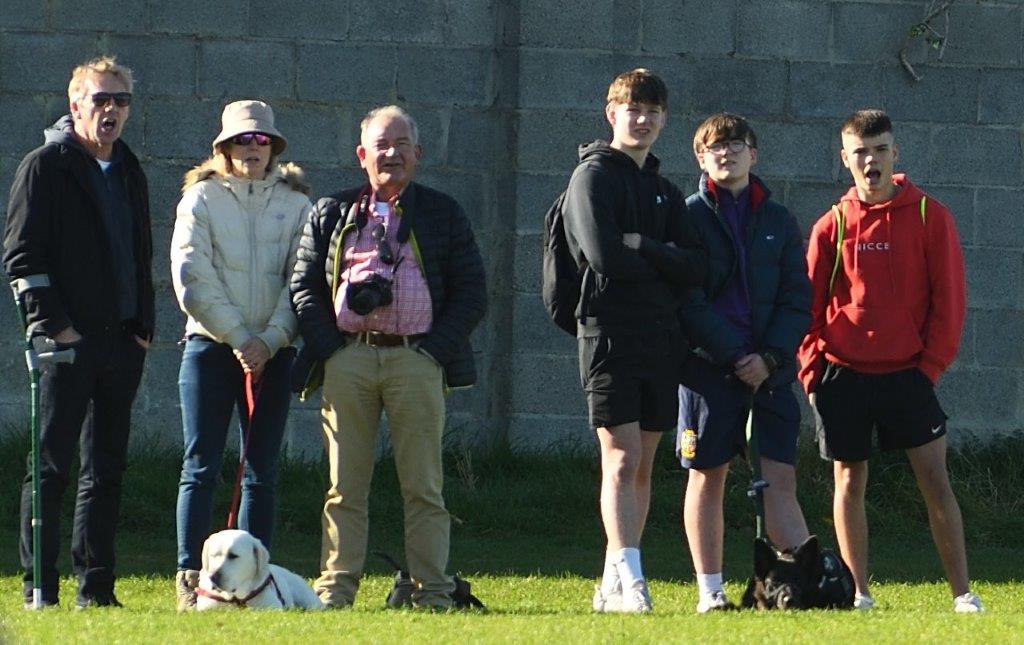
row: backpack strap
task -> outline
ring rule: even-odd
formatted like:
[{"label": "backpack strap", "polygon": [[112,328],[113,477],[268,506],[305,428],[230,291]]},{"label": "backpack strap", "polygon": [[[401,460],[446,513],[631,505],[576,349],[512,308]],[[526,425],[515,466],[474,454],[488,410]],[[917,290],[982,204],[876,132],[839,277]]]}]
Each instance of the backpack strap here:
[{"label": "backpack strap", "polygon": [[[831,294],[842,263],[842,248],[845,236],[845,205],[832,205],[832,211],[837,230],[836,237],[835,257],[833,266],[829,281],[828,293]],[[926,210],[927,206],[927,196],[922,196],[919,207],[920,214],[922,225],[927,226]]]},{"label": "backpack strap", "polygon": [[842,263],[842,250],[845,234],[845,228],[844,205],[833,205],[832,210],[836,228],[835,259],[829,281],[828,290],[828,294],[831,295],[833,291],[835,281]]}]

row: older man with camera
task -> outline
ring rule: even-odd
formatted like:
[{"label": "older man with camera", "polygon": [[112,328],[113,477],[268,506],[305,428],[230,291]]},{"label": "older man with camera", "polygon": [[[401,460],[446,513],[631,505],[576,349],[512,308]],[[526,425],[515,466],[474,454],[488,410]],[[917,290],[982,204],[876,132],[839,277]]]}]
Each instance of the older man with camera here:
[{"label": "older man with camera", "polygon": [[411,181],[421,154],[415,120],[397,105],[372,110],[361,122],[361,142],[355,151],[369,182],[320,200],[304,230],[291,283],[292,298],[304,344],[295,371],[305,396],[322,383],[322,416],[331,477],[323,514],[321,574],[315,585],[320,598],[330,607],[345,607],[353,604],[364,565],[367,544],[368,502],[382,408],[386,412],[404,504],[406,558],[415,586],[411,599],[415,607],[450,608],[455,584],[446,571],[449,549],[450,518],[442,496],[443,475],[441,453],[445,414],[444,393],[450,388],[471,386],[477,377],[468,336],[486,311],[486,295],[483,263],[468,220],[458,203],[447,195]]}]

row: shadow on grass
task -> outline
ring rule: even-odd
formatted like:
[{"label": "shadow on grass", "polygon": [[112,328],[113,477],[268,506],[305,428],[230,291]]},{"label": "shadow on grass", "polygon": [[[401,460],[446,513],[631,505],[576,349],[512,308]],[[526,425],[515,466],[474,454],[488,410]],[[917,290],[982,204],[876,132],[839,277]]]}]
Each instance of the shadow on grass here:
[{"label": "shadow on grass", "polygon": [[[500,453],[484,457],[457,451],[448,455],[446,499],[453,518],[451,570],[468,574],[599,576],[604,544],[598,509],[599,464],[594,456],[528,456]],[[1024,566],[1024,496],[1024,439],[1007,439],[988,445],[967,444],[949,455],[950,470],[965,519],[971,572],[974,579],[1003,582],[1019,579]],[[872,568],[877,581],[942,580],[942,572],[930,538],[925,511],[913,477],[901,454],[886,454],[872,460],[868,497]],[[119,541],[119,573],[170,576],[175,568],[175,503],[180,465],[177,454],[156,449],[134,453],[125,477]],[[325,465],[284,460],[279,477],[277,531],[272,549],[274,561],[311,578],[319,567],[320,513],[327,479]],[[653,579],[692,581],[692,567],[681,529],[680,505],[686,474],[663,448],[656,463],[650,517],[644,540],[645,569]],[[23,437],[0,438],[0,575],[17,573],[17,510],[27,444]],[[753,510],[745,495],[749,470],[738,460],[726,485],[726,577],[734,580],[748,577],[752,560]],[[371,503],[370,547],[403,559],[401,501],[392,459],[377,464]],[[800,499],[811,530],[833,546],[830,469],[816,457],[808,440],[803,442],[798,464]],[[215,501],[213,530],[224,526],[236,461],[226,457]],[[69,532],[73,491],[65,495],[63,530]],[[367,571],[387,574],[389,565],[370,555]],[[69,540],[65,534],[61,552],[68,550]],[[65,553],[60,570],[69,571]]]}]

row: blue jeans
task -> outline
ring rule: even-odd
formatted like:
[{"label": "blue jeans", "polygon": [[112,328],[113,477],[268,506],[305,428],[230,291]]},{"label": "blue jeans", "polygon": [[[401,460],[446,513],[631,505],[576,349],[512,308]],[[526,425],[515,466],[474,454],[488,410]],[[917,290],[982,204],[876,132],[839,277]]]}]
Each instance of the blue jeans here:
[{"label": "blue jeans", "polygon": [[[240,421],[240,447],[244,441],[247,413],[244,389],[244,373],[230,346],[198,335],[187,340],[179,372],[179,387],[184,445],[184,453],[177,503],[177,570],[200,569],[202,545],[210,533],[213,494],[221,468],[224,450],[233,407],[237,408]],[[266,365],[261,378],[242,484],[238,528],[249,531],[269,548],[273,530],[275,507],[275,490],[280,450],[290,403],[289,376],[295,350],[289,347],[278,351]]]}]

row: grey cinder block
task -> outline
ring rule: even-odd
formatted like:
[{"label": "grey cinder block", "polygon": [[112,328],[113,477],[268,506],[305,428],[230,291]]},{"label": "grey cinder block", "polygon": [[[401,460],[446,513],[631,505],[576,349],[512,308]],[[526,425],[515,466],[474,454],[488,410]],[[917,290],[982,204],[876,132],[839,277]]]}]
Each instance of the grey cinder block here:
[{"label": "grey cinder block", "polygon": [[614,0],[567,0],[556,4],[543,0],[523,0],[520,4],[520,40],[521,44],[560,48],[588,48],[611,49],[624,45],[614,42],[616,13]]},{"label": "grey cinder block", "polygon": [[278,99],[294,97],[294,46],[287,43],[275,43],[263,41],[208,41],[200,45],[199,86],[200,95],[217,99],[234,100],[241,98],[254,98],[270,102]]},{"label": "grey cinder block", "polygon": [[741,0],[739,7],[736,47],[737,52],[744,55],[761,56],[794,60],[814,60],[823,61],[829,59],[829,28],[831,4],[813,0],[775,0],[771,2],[756,0]]},{"label": "grey cinder block", "polygon": [[491,52],[485,49],[460,49],[399,46],[397,54],[397,96],[403,101],[436,105],[478,106],[490,103],[490,82]]},{"label": "grey cinder block", "polygon": [[708,2],[696,0],[682,0],[678,2],[647,2],[643,4],[643,50],[648,52],[682,54],[710,54],[725,55],[735,50],[734,27],[736,23],[737,8],[735,0]]},{"label": "grey cinder block", "polygon": [[395,77],[395,47],[376,43],[371,47],[356,45],[313,44],[299,46],[297,80],[299,100],[333,103],[354,102],[380,104],[394,101]]},{"label": "grey cinder block", "polygon": [[394,42],[441,43],[444,35],[445,3],[441,0],[359,0],[349,3],[350,25],[350,39],[377,42]]},{"label": "grey cinder block", "polygon": [[155,33],[190,34],[224,37],[235,36],[246,36],[249,32],[249,2],[245,0],[223,0],[213,3],[206,0],[177,0],[173,2],[154,2],[150,4],[151,18],[151,31]]}]

